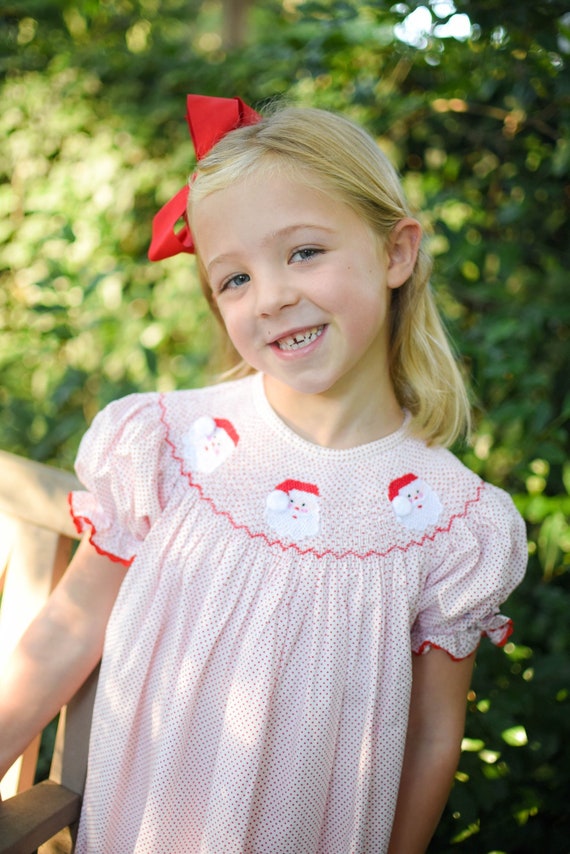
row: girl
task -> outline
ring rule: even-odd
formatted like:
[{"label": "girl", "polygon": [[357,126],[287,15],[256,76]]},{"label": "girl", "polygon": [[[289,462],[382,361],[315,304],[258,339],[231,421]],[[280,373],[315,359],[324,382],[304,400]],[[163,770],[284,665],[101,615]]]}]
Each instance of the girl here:
[{"label": "girl", "polygon": [[[157,215],[151,258],[195,250],[203,287],[237,354],[240,377],[214,387],[166,394],[138,394],[113,403],[97,417],[78,451],[77,471],[87,491],[70,498],[77,527],[88,532],[65,577],[23,639],[4,678],[0,711],[0,771],[5,770],[33,735],[75,691],[104,651],[91,740],[90,765],[77,847],[79,854],[190,854],[414,854],[425,851],[445,803],[458,760],[474,654],[482,634],[501,645],[510,633],[510,623],[497,609],[523,575],[526,551],[523,524],[507,495],[473,475],[445,448],[467,425],[466,395],[432,301],[419,223],[410,216],[395,172],[367,134],[342,118],[318,110],[286,108],[263,119],[238,100],[188,97],[189,121],[200,161],[189,190],[182,191]],[[186,205],[186,226],[176,235],[171,228]]]}]

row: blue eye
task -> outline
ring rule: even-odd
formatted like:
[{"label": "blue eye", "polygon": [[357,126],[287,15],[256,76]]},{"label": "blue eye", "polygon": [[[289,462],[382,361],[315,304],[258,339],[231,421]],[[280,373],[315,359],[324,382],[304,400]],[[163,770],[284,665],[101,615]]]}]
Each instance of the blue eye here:
[{"label": "blue eye", "polygon": [[305,247],[294,251],[291,257],[290,262],[300,261],[301,262],[307,261],[315,256],[323,253],[323,250],[312,247]]},{"label": "blue eye", "polygon": [[220,288],[220,293],[228,289],[232,290],[234,289],[238,289],[244,285],[249,282],[250,278],[247,274],[236,274],[223,282]]}]

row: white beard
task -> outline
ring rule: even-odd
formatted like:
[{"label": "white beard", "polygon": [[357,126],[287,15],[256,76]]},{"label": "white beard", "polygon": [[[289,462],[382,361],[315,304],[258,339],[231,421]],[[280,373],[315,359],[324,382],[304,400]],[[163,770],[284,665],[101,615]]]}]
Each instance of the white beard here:
[{"label": "white beard", "polygon": [[443,507],[436,493],[424,481],[416,480],[411,485],[401,489],[393,504],[398,521],[408,529],[420,531],[436,524],[441,514]]},{"label": "white beard", "polygon": [[235,447],[233,441],[224,429],[217,427],[208,436],[196,435],[191,428],[183,441],[184,457],[189,466],[190,470],[203,473],[210,473],[223,463],[232,453]]},{"label": "white beard", "polygon": [[294,541],[316,535],[319,529],[319,502],[317,496],[296,490],[292,490],[288,495],[288,501],[284,509],[274,509],[269,506],[266,507],[266,520],[269,526],[280,536],[284,536]]}]

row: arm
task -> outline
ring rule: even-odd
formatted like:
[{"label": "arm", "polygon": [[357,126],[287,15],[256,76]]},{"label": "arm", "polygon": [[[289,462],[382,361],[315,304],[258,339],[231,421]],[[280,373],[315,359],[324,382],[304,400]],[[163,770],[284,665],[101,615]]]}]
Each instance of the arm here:
[{"label": "arm", "polygon": [[123,566],[100,554],[84,539],[81,543],[65,574],[42,609],[26,630],[0,676],[0,779],[30,742],[76,692],[100,659],[107,622],[126,570]]},{"label": "arm", "polygon": [[433,648],[428,654],[413,657],[413,680],[407,738],[396,812],[388,854],[424,854],[446,803],[460,755],[460,747],[465,725],[466,701],[474,663],[475,653],[460,661],[454,661],[443,651]]}]

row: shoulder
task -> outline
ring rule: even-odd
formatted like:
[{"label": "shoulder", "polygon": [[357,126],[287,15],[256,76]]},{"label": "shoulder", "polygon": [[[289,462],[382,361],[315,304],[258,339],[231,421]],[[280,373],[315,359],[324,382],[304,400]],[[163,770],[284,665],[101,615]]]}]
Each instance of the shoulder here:
[{"label": "shoulder", "polygon": [[230,429],[229,422],[251,410],[253,400],[252,385],[253,377],[249,377],[192,390],[175,391],[158,395],[158,404],[161,419],[166,427],[167,433],[173,437],[186,435],[190,427],[197,419],[206,418],[225,423],[217,425]]},{"label": "shoulder", "polygon": [[402,444],[400,452],[409,455],[411,459],[417,460],[424,470],[437,476],[444,482],[457,478],[473,482],[481,480],[478,475],[466,466],[453,452],[446,448],[438,445],[429,445],[422,439],[409,435]]},{"label": "shoulder", "polygon": [[484,486],[481,478],[464,465],[451,451],[439,446],[429,446],[423,440],[408,436],[400,445],[390,461],[391,482],[389,488],[391,502],[398,493],[410,491],[413,486],[425,485],[436,492],[442,504],[455,511],[467,501],[478,495]]},{"label": "shoulder", "polygon": [[437,519],[438,530],[450,530],[461,519],[475,524],[491,524],[495,527],[521,527],[521,519],[510,496],[504,490],[484,481],[449,450],[436,446],[429,446],[421,440],[409,436],[402,444],[390,465],[391,473],[388,489],[388,497],[397,520],[406,527],[425,525],[428,519]]},{"label": "shoulder", "polygon": [[104,423],[107,424],[119,423],[134,417],[147,418],[152,417],[152,412],[157,407],[160,396],[158,392],[151,392],[149,393],[133,393],[114,400],[108,403],[98,412],[93,420],[91,427]]},{"label": "shoulder", "polygon": [[128,425],[146,427],[152,422],[164,421],[167,413],[178,415],[185,420],[193,414],[200,414],[223,403],[225,409],[238,404],[248,392],[250,377],[244,379],[196,389],[156,392],[133,393],[108,403],[94,418],[91,428],[111,428],[115,433]]},{"label": "shoulder", "polygon": [[238,382],[186,391],[135,393],[118,399],[106,405],[96,416],[81,440],[75,465],[78,476],[84,484],[91,485],[108,474],[121,480],[125,488],[136,477],[145,480],[175,478],[179,472],[178,462],[185,456],[184,449],[187,444],[197,443],[205,444],[213,430],[203,427],[212,423],[216,448],[224,437],[226,446],[235,444],[235,432],[227,416],[223,417],[229,409],[239,408],[238,398],[244,394],[247,384]]}]

